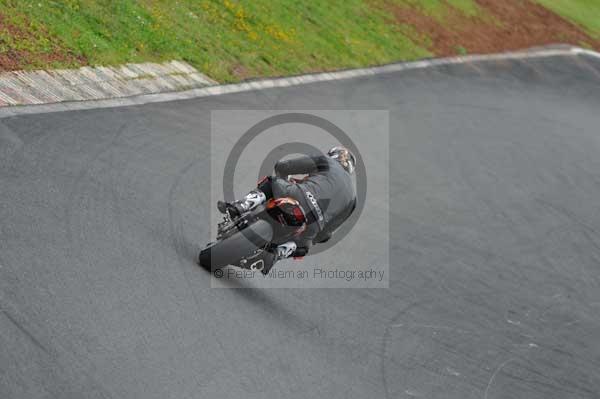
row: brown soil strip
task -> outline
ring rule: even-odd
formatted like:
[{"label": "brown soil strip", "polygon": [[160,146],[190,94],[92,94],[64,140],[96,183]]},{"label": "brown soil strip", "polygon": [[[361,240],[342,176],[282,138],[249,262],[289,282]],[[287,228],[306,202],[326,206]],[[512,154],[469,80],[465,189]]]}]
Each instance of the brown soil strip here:
[{"label": "brown soil strip", "polygon": [[418,35],[425,35],[431,40],[430,51],[439,56],[455,55],[465,51],[469,53],[493,53],[551,44],[566,43],[578,46],[590,46],[600,51],[600,41],[590,36],[581,28],[540,5],[528,0],[475,0],[482,11],[480,15],[471,17],[448,5],[448,12],[441,21],[416,9],[387,2],[385,8],[395,16],[395,22],[413,27],[417,34],[413,39],[419,43],[423,42],[423,37]]},{"label": "brown soil strip", "polygon": [[[73,55],[70,51],[64,49],[57,43],[52,43],[50,51],[41,52],[29,50],[11,50],[0,52],[0,71],[7,71],[25,69],[33,67],[43,68],[46,66],[58,63],[70,66],[78,66],[87,64],[86,60],[82,57]],[[3,31],[12,37],[13,42],[21,40],[25,41],[33,39],[36,36],[25,28],[12,24],[0,13],[0,31]],[[51,36],[46,32],[36,32],[37,36],[44,35],[52,40]],[[0,44],[4,47],[7,43],[2,43],[0,37]]]}]

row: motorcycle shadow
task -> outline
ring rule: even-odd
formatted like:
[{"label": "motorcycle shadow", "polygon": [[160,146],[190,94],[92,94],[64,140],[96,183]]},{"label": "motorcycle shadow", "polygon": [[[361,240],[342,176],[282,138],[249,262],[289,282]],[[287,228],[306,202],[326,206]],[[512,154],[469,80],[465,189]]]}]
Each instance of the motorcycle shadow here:
[{"label": "motorcycle shadow", "polygon": [[[294,311],[295,307],[288,307],[283,304],[290,303],[286,293],[289,293],[289,289],[275,288],[259,288],[251,286],[242,279],[225,279],[219,283],[224,286],[218,289],[231,289],[232,295],[241,297],[244,302],[259,307],[270,314],[276,313],[285,325],[300,329],[302,331],[314,328],[314,323],[304,318],[299,314]],[[211,274],[213,272],[203,267],[200,268]],[[233,267],[229,266],[223,269]]]}]

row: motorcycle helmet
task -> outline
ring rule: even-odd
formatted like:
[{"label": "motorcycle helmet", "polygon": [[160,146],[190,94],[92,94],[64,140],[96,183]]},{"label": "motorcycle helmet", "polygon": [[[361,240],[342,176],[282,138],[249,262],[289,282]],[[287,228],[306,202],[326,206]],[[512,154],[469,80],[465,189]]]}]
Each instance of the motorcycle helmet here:
[{"label": "motorcycle helmet", "polygon": [[349,174],[353,174],[356,166],[356,159],[354,155],[351,151],[346,148],[342,146],[335,146],[329,150],[327,154],[332,158],[338,161],[342,166]]}]

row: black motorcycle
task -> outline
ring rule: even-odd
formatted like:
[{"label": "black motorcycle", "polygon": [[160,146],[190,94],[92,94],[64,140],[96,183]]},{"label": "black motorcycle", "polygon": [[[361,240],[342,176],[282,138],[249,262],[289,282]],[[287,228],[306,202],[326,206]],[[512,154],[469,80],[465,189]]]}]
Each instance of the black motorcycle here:
[{"label": "black motorcycle", "polygon": [[260,271],[264,274],[267,274],[275,262],[277,257],[275,249],[280,245],[291,240],[302,233],[307,228],[307,221],[304,210],[298,201],[290,197],[270,199],[256,208],[237,217],[233,217],[228,213],[224,215],[222,222],[218,223],[218,229],[216,241],[208,244],[199,254],[199,264],[206,269],[213,271],[231,265],[247,269]]}]

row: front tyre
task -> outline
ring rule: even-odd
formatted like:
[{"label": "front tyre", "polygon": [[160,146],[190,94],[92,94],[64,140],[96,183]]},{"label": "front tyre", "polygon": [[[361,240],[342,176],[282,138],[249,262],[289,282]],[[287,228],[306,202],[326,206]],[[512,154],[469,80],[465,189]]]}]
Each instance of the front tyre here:
[{"label": "front tyre", "polygon": [[238,263],[241,259],[251,254],[257,249],[262,247],[271,242],[273,234],[273,230],[270,224],[264,220],[260,220],[250,225],[228,237],[223,240],[211,243],[199,253],[199,263],[203,268],[213,271],[229,265]]}]

